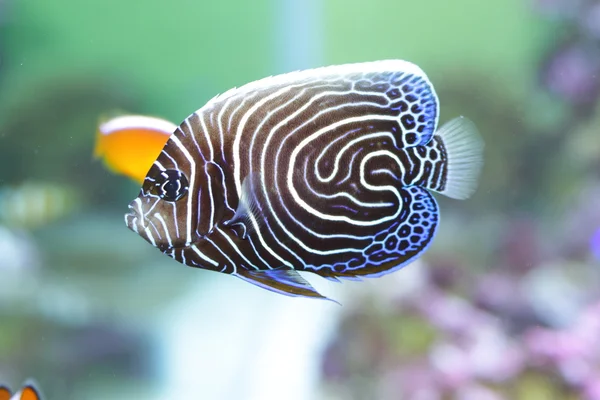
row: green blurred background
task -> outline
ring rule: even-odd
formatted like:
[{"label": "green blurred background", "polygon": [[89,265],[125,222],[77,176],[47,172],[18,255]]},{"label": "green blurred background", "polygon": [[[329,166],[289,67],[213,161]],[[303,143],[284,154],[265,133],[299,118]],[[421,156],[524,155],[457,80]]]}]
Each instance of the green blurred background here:
[{"label": "green blurred background", "polygon": [[[0,0],[0,382],[16,388],[29,377],[36,379],[47,399],[504,399],[600,399],[600,343],[589,339],[600,332],[597,316],[600,246],[600,115],[597,104],[600,67],[600,2],[593,0],[420,0],[275,0],[210,2],[183,0]],[[416,63],[427,72],[440,97],[442,122],[462,114],[476,122],[486,143],[485,167],[479,191],[464,203],[441,198],[442,223],[434,245],[420,261],[390,276],[365,282],[320,283],[324,292],[340,300],[344,307],[275,295],[230,277],[187,268],[160,254],[123,225],[127,203],[138,193],[137,185],[108,171],[91,157],[99,118],[116,111],[156,115],[178,123],[216,94],[265,76],[316,66],[400,57]]]}]

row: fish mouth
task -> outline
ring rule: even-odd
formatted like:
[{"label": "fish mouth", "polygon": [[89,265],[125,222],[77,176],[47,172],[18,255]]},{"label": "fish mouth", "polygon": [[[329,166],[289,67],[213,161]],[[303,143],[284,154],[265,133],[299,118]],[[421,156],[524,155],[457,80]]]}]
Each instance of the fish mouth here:
[{"label": "fish mouth", "polygon": [[163,253],[187,247],[185,245],[181,246],[176,246],[163,238],[154,225],[147,218],[143,213],[140,200],[136,199],[128,205],[129,212],[124,215],[124,220],[127,227],[140,236],[154,247],[158,248]]},{"label": "fish mouth", "polygon": [[143,223],[143,219],[140,215],[136,210],[134,206],[136,202],[135,200],[128,205],[129,212],[124,215],[125,225],[131,230],[139,234],[140,234],[140,226],[144,230],[147,226]]},{"label": "fish mouth", "polygon": [[130,230],[134,232],[140,236],[145,240],[151,244],[156,247],[161,247],[162,251],[164,246],[160,246],[155,240],[153,236],[149,230],[149,224],[142,212],[139,201],[135,200],[128,205],[129,212],[124,215],[124,220],[126,225]]}]

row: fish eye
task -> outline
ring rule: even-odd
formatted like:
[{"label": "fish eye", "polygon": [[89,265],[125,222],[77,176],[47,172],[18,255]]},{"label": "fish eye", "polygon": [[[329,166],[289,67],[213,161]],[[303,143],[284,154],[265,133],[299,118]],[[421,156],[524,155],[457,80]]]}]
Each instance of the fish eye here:
[{"label": "fish eye", "polygon": [[165,201],[174,202],[178,201],[187,194],[189,187],[188,181],[185,175],[179,170],[166,170],[161,172],[160,172],[150,190],[151,193],[158,196]]}]

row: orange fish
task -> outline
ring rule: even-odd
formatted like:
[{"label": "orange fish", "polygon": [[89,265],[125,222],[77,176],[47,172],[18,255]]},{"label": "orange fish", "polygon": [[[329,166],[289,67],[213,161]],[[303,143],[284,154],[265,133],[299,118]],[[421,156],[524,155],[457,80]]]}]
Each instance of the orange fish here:
[{"label": "orange fish", "polygon": [[40,392],[36,388],[34,383],[28,382],[17,392],[13,394],[11,392],[8,388],[4,386],[0,386],[0,400],[41,400]]},{"label": "orange fish", "polygon": [[101,158],[109,169],[115,173],[127,176],[142,185],[146,175],[152,164],[156,160],[170,136],[178,128],[174,123],[160,118],[138,115],[125,115],[116,117],[101,123],[98,128],[94,153],[94,158]]},{"label": "orange fish", "polygon": [[10,400],[10,399],[12,396],[11,392],[8,388],[4,386],[0,386],[0,400]]}]

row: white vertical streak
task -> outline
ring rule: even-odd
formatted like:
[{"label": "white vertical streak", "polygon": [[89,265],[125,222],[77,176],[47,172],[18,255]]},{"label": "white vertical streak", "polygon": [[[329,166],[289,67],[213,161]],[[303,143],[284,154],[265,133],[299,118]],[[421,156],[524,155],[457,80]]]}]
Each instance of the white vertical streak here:
[{"label": "white vertical streak", "polygon": [[318,67],[322,62],[323,58],[323,10],[322,10],[324,2],[320,0],[280,0],[273,3],[278,6],[277,10],[278,18],[276,18],[276,49],[278,64],[276,69],[282,72]]}]

